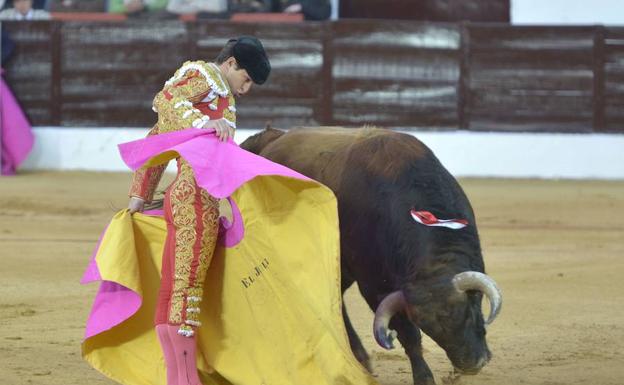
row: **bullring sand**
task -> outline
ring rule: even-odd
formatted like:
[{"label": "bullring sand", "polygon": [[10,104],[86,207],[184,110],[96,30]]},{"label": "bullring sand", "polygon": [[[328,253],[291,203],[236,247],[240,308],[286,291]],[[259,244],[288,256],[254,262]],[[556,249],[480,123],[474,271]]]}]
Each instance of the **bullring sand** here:
[{"label": "bullring sand", "polygon": [[[455,377],[443,351],[425,337],[425,355],[439,384],[487,385],[564,384],[620,385],[624,383],[624,217],[624,182],[513,180],[467,180],[460,181],[472,202],[478,220],[487,272],[497,280],[503,292],[504,302],[501,315],[488,330],[488,342],[495,357],[477,376]],[[0,385],[114,385],[80,358],[80,343],[96,285],[82,286],[78,283],[101,231],[116,210],[125,207],[129,173],[29,172],[13,177],[0,177]],[[374,344],[371,331],[372,314],[358,294],[355,287],[347,292],[345,301],[353,321],[372,357],[375,374],[381,385],[412,384],[409,363],[400,348],[387,352]]]}]

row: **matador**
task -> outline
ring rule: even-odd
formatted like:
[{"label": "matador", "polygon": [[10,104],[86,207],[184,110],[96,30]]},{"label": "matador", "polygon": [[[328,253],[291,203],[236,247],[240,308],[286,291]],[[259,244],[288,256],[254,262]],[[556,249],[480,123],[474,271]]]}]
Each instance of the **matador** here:
[{"label": "matador", "polygon": [[[219,200],[198,186],[193,169],[187,161],[177,157],[177,176],[165,191],[164,214],[167,225],[167,236],[162,257],[162,275],[155,318],[156,329],[167,366],[167,385],[190,384],[195,385],[200,384],[195,363],[195,331],[199,325],[199,304],[203,295],[203,285],[216,245],[219,227]],[[252,83],[264,84],[270,72],[270,64],[263,46],[257,38],[250,36],[242,36],[228,41],[214,62],[194,61],[185,62],[166,83],[164,87],[154,98],[153,109],[158,115],[158,120],[147,136],[151,136],[189,128],[202,129],[214,129],[217,136],[222,140],[228,140],[233,137],[236,126],[235,97],[242,96],[250,90]],[[156,188],[166,167],[164,163],[157,166],[144,166],[134,173],[130,190],[129,212],[143,211],[145,202],[151,202]],[[187,354],[194,358],[187,360]]]}]

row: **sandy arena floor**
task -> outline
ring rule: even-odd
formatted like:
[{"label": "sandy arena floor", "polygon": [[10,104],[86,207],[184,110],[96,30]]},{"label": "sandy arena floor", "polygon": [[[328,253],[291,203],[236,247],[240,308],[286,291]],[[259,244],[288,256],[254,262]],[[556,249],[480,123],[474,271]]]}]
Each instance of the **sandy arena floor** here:
[{"label": "sandy arena floor", "polygon": [[[484,385],[545,384],[624,385],[624,199],[624,182],[504,180],[463,180],[462,184],[470,197],[478,218],[488,273],[496,279],[503,290],[504,302],[502,313],[488,331],[488,339],[494,358],[478,376],[450,378],[451,367],[442,350],[430,341],[426,340],[425,355],[439,384]],[[100,232],[116,210],[125,206],[129,174],[63,172],[39,172],[0,178],[0,385],[40,384],[45,385],[113,385],[80,358],[80,345],[84,325],[97,285],[82,287],[78,283]],[[409,364],[400,349],[387,352],[375,346],[370,332],[372,315],[353,288],[346,299],[353,320],[374,360],[375,374],[382,385],[412,384]]]}]

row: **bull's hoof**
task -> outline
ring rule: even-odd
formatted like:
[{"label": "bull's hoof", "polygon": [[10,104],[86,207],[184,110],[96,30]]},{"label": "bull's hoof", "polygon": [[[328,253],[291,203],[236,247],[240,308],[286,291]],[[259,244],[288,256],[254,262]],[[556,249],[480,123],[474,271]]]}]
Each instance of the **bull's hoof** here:
[{"label": "bull's hoof", "polygon": [[472,368],[462,369],[454,368],[454,370],[457,376],[464,375],[475,375],[479,373],[481,369],[481,367],[475,367],[477,368]]},{"label": "bull's hoof", "polygon": [[[418,378],[414,378],[414,385],[436,385],[436,383],[433,377],[422,377]],[[445,382],[444,383],[444,379],[442,379],[444,385],[450,385]]]},{"label": "bull's hoof", "polygon": [[441,378],[442,382],[443,385],[453,385],[459,383],[461,377],[461,373],[460,373],[456,370],[454,371],[449,373],[448,375]]}]

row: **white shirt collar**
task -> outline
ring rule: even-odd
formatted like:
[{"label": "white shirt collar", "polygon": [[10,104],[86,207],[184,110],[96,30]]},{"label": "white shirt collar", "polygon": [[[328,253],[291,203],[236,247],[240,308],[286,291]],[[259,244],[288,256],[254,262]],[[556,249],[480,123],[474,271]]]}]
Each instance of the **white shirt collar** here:
[{"label": "white shirt collar", "polygon": [[26,15],[23,15],[17,11],[16,12],[16,19],[19,20],[32,20],[33,18],[34,13],[33,9],[30,9]]}]

